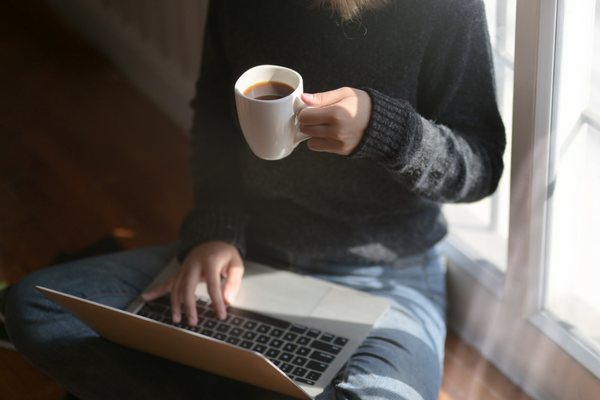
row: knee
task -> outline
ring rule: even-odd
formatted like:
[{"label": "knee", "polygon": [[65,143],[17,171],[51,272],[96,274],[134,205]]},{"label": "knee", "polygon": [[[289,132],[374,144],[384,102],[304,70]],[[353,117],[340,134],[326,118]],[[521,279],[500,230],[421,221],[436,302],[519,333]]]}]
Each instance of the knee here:
[{"label": "knee", "polygon": [[48,328],[49,323],[57,323],[59,315],[66,312],[37,290],[34,286],[42,284],[44,280],[42,274],[33,273],[26,276],[10,288],[6,302],[6,328],[10,338],[19,351],[27,347],[32,343],[40,343],[44,338],[44,330]]}]

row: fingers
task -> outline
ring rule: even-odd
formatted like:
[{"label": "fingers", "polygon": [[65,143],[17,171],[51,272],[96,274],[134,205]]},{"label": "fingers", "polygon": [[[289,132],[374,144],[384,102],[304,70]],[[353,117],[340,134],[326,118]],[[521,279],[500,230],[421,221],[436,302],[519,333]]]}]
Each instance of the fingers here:
[{"label": "fingers", "polygon": [[213,307],[217,315],[217,318],[222,319],[226,317],[225,305],[223,297],[221,290],[221,273],[220,269],[214,268],[209,268],[206,272],[206,283],[208,292],[211,298]]},{"label": "fingers", "polygon": [[301,95],[302,100],[309,106],[318,107],[325,107],[330,105],[336,103],[344,98],[352,95],[353,89],[346,87],[335,90],[321,93],[311,94],[305,93]]},{"label": "fingers", "polygon": [[235,299],[239,290],[244,272],[244,268],[243,264],[240,259],[239,262],[236,260],[231,263],[228,269],[227,278],[223,290],[223,296],[225,301],[230,305]]},{"label": "fingers", "polygon": [[356,96],[353,89],[347,88],[342,88],[333,91],[313,94],[302,93],[302,100],[312,108],[303,109],[299,114],[298,119],[301,128],[302,132],[310,134],[303,129],[307,129],[312,126],[336,124],[353,117],[351,112],[356,106],[356,101],[353,100]]},{"label": "fingers", "polygon": [[187,316],[187,323],[192,326],[194,326],[198,323],[195,292],[197,285],[199,281],[199,273],[195,271],[193,273],[189,273],[188,276],[183,279],[181,283],[183,291],[181,294],[183,302],[184,309]]},{"label": "fingers", "polygon": [[[310,132],[316,134],[320,131],[312,129],[318,129],[323,126],[330,125],[339,125],[352,117],[352,116],[345,104],[339,103],[322,108],[311,108],[302,110],[298,116],[298,121],[302,132],[306,133]],[[327,133],[326,129],[323,133]]]},{"label": "fingers", "polygon": [[342,88],[330,92],[302,95],[302,100],[314,108],[304,108],[298,115],[299,130],[312,138],[306,143],[311,150],[329,152],[344,155],[350,154],[358,145],[362,139],[370,119],[372,106],[370,97],[365,91],[349,88]]},{"label": "fingers", "polygon": [[[203,278],[206,282],[207,289],[212,301],[213,307],[219,319],[224,319],[226,315],[225,301],[231,303],[239,290],[244,270],[243,263],[236,247],[227,243],[215,241],[205,243],[196,247],[189,253],[179,271],[170,279],[166,283],[147,293],[142,296],[143,301],[150,301],[171,292],[171,309],[173,323],[181,323],[182,307],[187,317],[187,324],[194,326],[198,322],[195,293],[197,285]],[[227,278],[221,292],[222,276]]]},{"label": "fingers", "polygon": [[182,297],[180,293],[180,276],[177,276],[173,285],[171,293],[171,305],[172,321],[176,324],[181,322],[181,313]]},{"label": "fingers", "polygon": [[344,155],[350,154],[353,149],[354,148],[342,141],[326,138],[322,138],[312,137],[307,143],[308,148],[313,151],[320,152],[328,152],[337,154]]}]

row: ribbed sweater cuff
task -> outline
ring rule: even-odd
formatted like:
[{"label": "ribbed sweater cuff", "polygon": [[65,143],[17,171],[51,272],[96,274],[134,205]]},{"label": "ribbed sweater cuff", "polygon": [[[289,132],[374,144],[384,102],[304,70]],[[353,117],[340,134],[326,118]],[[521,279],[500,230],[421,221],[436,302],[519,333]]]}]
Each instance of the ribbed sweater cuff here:
[{"label": "ribbed sweater cuff", "polygon": [[352,158],[363,158],[368,157],[378,159],[385,162],[396,158],[401,151],[403,144],[406,140],[407,131],[411,122],[411,117],[414,111],[408,102],[401,100],[390,98],[370,88],[362,88],[371,96],[372,105],[371,118],[364,135],[360,143],[349,156]]},{"label": "ribbed sweater cuff", "polygon": [[195,208],[186,217],[180,229],[180,247],[178,253],[178,259],[181,263],[191,250],[196,246],[204,242],[216,240],[227,242],[235,246],[243,257],[245,254],[245,231],[247,220],[246,216],[242,213],[229,210],[216,206],[211,207]]}]

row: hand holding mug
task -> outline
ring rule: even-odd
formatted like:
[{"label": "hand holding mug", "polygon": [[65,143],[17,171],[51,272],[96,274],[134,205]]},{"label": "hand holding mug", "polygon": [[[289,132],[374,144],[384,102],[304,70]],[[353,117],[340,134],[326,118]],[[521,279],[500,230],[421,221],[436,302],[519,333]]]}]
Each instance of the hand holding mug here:
[{"label": "hand holding mug", "polygon": [[243,133],[251,149],[258,157],[268,160],[279,160],[289,155],[300,142],[309,139],[308,145],[311,150],[347,155],[353,151],[361,140],[369,122],[372,108],[370,96],[364,91],[347,87],[327,92],[315,94],[303,94],[303,80],[299,73],[288,68],[270,65],[263,65],[249,69],[236,82],[234,91],[239,121]]},{"label": "hand holding mug", "polygon": [[234,91],[239,122],[246,141],[256,156],[268,160],[278,160],[288,156],[299,143],[310,137],[299,131],[297,116],[298,112],[308,106],[299,98],[303,91],[303,80],[299,73],[288,68],[270,65],[262,65],[250,69],[240,76],[235,85]]},{"label": "hand holding mug", "polygon": [[349,155],[361,141],[370,119],[372,106],[370,97],[365,91],[346,87],[327,92],[315,94],[302,94],[301,98],[310,108],[302,109],[298,116],[299,127],[301,131],[311,137],[307,144],[311,150],[335,153],[342,155]]}]

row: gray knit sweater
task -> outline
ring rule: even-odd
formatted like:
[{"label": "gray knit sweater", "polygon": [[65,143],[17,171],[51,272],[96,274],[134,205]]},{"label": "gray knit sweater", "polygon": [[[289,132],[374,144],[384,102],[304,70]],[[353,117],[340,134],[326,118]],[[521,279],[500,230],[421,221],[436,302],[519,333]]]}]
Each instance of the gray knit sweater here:
[{"label": "gray knit sweater", "polygon": [[[243,255],[249,242],[311,259],[373,264],[424,251],[442,239],[448,230],[439,206],[445,202],[471,202],[493,193],[503,170],[502,156],[505,146],[504,128],[496,105],[492,60],[482,0],[393,0],[382,9],[366,12],[359,21],[343,23],[329,10],[308,7],[309,0],[212,0],[210,8],[202,66],[193,107],[195,111],[190,162],[194,179],[195,208],[188,214],[181,228],[181,259],[197,244],[210,240],[222,240],[235,244]],[[365,89],[372,98],[372,116],[363,140],[350,156],[313,152],[303,143],[283,161],[265,161],[252,154],[238,127],[232,85],[245,70],[262,63],[291,67],[303,76],[307,93],[323,92],[345,86]]]}]

